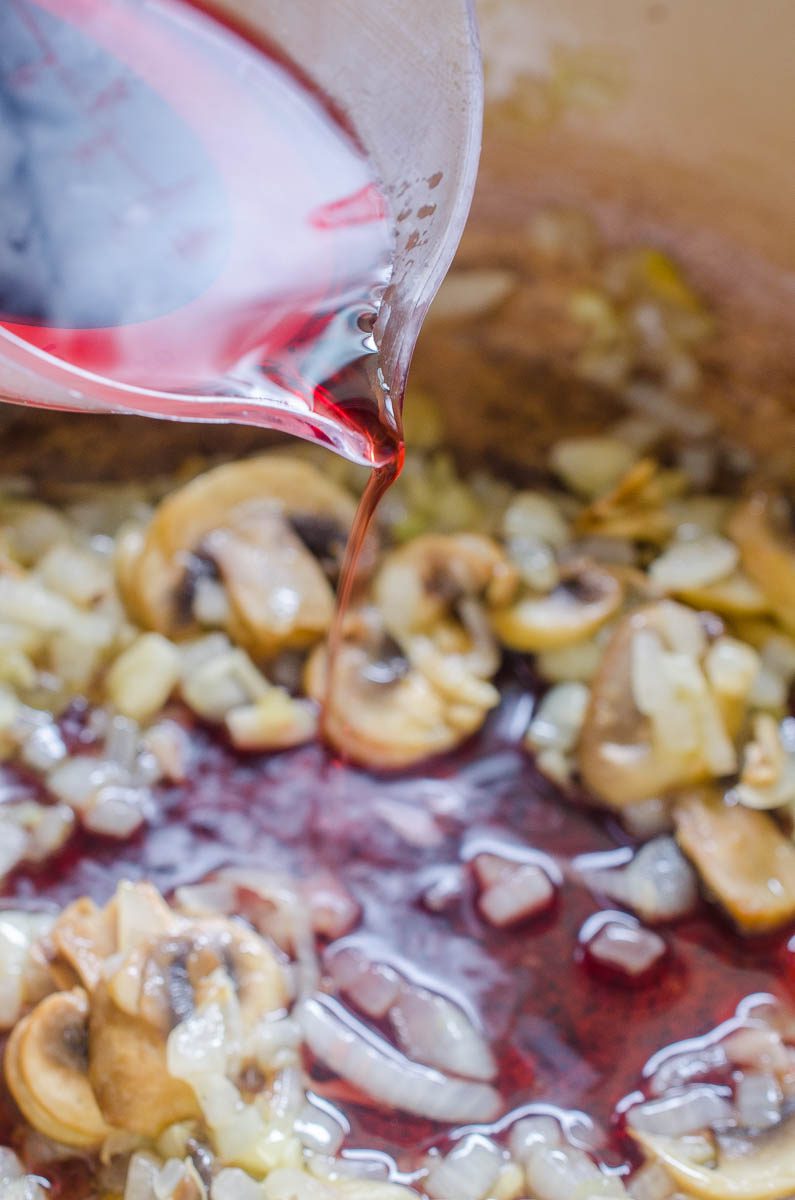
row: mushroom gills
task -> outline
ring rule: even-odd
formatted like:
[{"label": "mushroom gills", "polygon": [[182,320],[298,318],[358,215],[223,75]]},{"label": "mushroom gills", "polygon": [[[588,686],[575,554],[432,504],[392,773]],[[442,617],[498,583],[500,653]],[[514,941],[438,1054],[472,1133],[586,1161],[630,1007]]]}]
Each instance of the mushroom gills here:
[{"label": "mushroom gills", "polygon": [[231,626],[254,652],[271,655],[285,646],[307,644],[327,631],[333,610],[333,591],[325,573],[331,542],[326,541],[320,562],[312,553],[311,522],[321,522],[324,529],[348,530],[355,514],[355,499],[311,464],[288,455],[270,454],[218,467],[199,476],[161,502],[146,530],[133,529],[123,538],[117,563],[117,578],[124,599],[133,617],[143,626],[172,637],[195,633],[191,594],[186,595],[186,574],[200,572],[220,575],[232,605]]},{"label": "mushroom gills", "polygon": [[500,640],[511,649],[526,653],[536,653],[558,649],[588,639],[620,609],[624,592],[621,582],[614,574],[588,563],[572,563],[561,571],[560,583],[546,595],[523,592],[517,600],[509,606],[493,609],[491,613],[492,624]]}]

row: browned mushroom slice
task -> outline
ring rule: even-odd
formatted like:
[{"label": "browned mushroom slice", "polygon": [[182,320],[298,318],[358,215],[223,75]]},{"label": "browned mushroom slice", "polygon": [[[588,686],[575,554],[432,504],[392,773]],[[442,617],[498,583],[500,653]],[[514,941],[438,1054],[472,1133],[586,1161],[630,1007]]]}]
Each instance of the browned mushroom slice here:
[{"label": "browned mushroom slice", "polygon": [[689,796],[677,805],[675,811],[676,836],[681,847],[693,862],[706,886],[730,915],[743,933],[760,933],[781,927],[795,916],[795,846],[782,832],[772,818],[763,812],[727,803],[717,794],[705,791]]},{"label": "browned mushroom slice", "polygon": [[29,1015],[17,1024],[8,1042],[5,1053],[5,1075],[10,1089],[24,1116],[35,1129],[58,1142],[80,1149],[96,1149],[111,1131],[102,1114],[88,1077],[88,999],[82,988],[67,992],[56,993],[41,1001]]},{"label": "browned mushroom slice", "polygon": [[729,533],[739,548],[745,572],[758,586],[767,599],[770,608],[789,632],[795,632],[795,543],[790,535],[779,528],[776,499],[767,493],[759,492],[737,507],[729,522]]},{"label": "browned mushroom slice", "polygon": [[267,504],[252,504],[238,519],[234,527],[219,529],[209,534],[204,543],[206,551],[217,565],[232,608],[228,629],[235,642],[243,645],[256,655],[269,657],[281,650],[301,647],[317,640],[329,630],[334,610],[334,595],[322,568],[287,522]]},{"label": "browned mushroom slice", "polygon": [[473,600],[493,604],[503,603],[511,598],[517,585],[518,575],[499,546],[490,538],[473,534],[426,534],[414,539],[388,555],[373,584],[373,595],[388,633],[400,641],[414,634],[432,633],[439,624],[452,617],[461,617],[461,605]]},{"label": "browned mushroom slice", "polygon": [[[349,758],[378,770],[396,770],[453,748],[480,727],[489,709],[499,700],[496,691],[487,681],[469,675],[461,683],[467,694],[455,702],[446,697],[424,672],[412,667],[397,643],[382,633],[354,641],[346,641],[339,650],[335,668],[333,688],[324,712],[324,733],[334,747]],[[320,701],[325,700],[327,660],[326,647],[318,647],[308,661],[305,682],[308,693]]]},{"label": "browned mushroom slice", "polygon": [[615,809],[714,777],[730,774],[736,767],[736,753],[725,728],[720,709],[700,666],[707,642],[699,617],[691,610],[668,600],[636,610],[622,619],[612,635],[595,678],[579,744],[579,766],[586,785],[598,797]]},{"label": "browned mushroom slice", "polygon": [[795,1191],[795,1117],[790,1116],[768,1132],[756,1134],[745,1152],[729,1153],[718,1146],[715,1166],[706,1166],[696,1162],[688,1154],[687,1139],[637,1133],[633,1134],[648,1157],[662,1163],[682,1191],[701,1200],[787,1200]]},{"label": "browned mushroom slice", "polygon": [[[355,511],[354,498],[308,463],[296,458],[274,454],[222,466],[201,475],[162,502],[144,535],[130,534],[118,564],[118,580],[124,598],[134,617],[143,625],[169,635],[189,633],[193,623],[191,611],[185,611],[185,580],[193,565],[209,562],[204,544],[209,535],[223,530],[229,538],[219,538],[214,549],[222,556],[221,571],[227,585],[233,580],[236,617],[256,645],[269,653],[274,645],[288,644],[295,630],[299,639],[325,631],[332,611],[332,589],[309,545],[311,530],[321,521],[328,544],[333,526],[339,539],[348,531]],[[291,622],[282,611],[278,629],[263,634],[263,622],[253,616],[256,606],[254,573],[265,558],[268,568],[259,575],[262,608],[273,616],[286,579],[292,579],[289,607],[295,618]],[[296,599],[296,580],[309,591]],[[304,604],[313,615],[304,626]],[[300,569],[303,555],[311,565]],[[274,588],[270,581],[276,577],[280,588]]]},{"label": "browned mushroom slice", "polygon": [[201,1001],[204,982],[220,968],[228,974],[233,984],[244,1022],[251,1025],[265,1015],[283,1008],[288,1000],[284,972],[268,944],[238,921],[219,918],[193,922],[175,917],[172,929],[163,935],[144,942],[129,954],[108,981],[108,990],[111,998],[121,1011],[147,1022],[165,1037],[175,1025],[187,1018]]},{"label": "browned mushroom slice", "polygon": [[88,1043],[88,1073],[96,1099],[108,1122],[115,1127],[141,1136],[156,1137],[165,1127],[178,1121],[200,1117],[199,1107],[193,1090],[185,1083],[172,1077],[167,1071],[165,1034],[145,1020],[122,1011],[112,1000],[106,987],[102,984],[92,996]]},{"label": "browned mushroom slice", "polygon": [[613,573],[585,562],[571,564],[562,570],[560,584],[546,595],[523,593],[516,602],[507,607],[493,609],[491,616],[493,626],[500,640],[509,647],[522,652],[533,653],[557,649],[589,638],[617,612],[621,605],[624,594],[622,584]]}]

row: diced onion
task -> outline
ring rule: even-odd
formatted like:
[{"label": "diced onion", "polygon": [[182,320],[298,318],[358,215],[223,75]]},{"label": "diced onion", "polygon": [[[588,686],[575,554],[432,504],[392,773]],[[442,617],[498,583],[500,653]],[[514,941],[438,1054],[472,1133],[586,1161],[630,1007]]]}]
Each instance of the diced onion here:
[{"label": "diced onion", "polygon": [[546,873],[538,865],[530,863],[513,864],[503,877],[493,883],[484,890],[479,899],[479,909],[484,918],[492,925],[498,928],[507,927],[537,914],[548,908],[554,897],[555,890]]},{"label": "diced onion", "polygon": [[526,1171],[529,1187],[536,1200],[570,1200],[574,1196],[587,1194],[584,1185],[596,1184],[601,1178],[600,1170],[585,1153],[570,1147],[554,1147],[540,1146],[531,1152],[526,1164]]},{"label": "diced onion", "polygon": [[639,925],[616,920],[607,920],[587,943],[588,954],[597,963],[616,971],[630,979],[638,978],[654,967],[666,953],[666,944],[659,935]]},{"label": "diced onion", "polygon": [[225,1168],[219,1172],[212,1182],[210,1194],[210,1200],[262,1200],[263,1195],[262,1186],[243,1171],[238,1168]]},{"label": "diced onion", "polygon": [[706,1084],[694,1086],[639,1104],[630,1109],[627,1118],[631,1128],[643,1133],[679,1137],[706,1129],[733,1123],[735,1119],[734,1107],[724,1090]]},{"label": "diced onion", "polygon": [[496,1061],[485,1039],[461,1009],[446,998],[415,986],[406,984],[401,988],[399,996],[390,1011],[390,1018],[402,1048],[411,1059],[466,1078],[487,1081],[492,1080],[497,1072]]},{"label": "diced onion", "polygon": [[295,1120],[294,1129],[304,1146],[313,1152],[331,1155],[337,1154],[341,1147],[348,1127],[345,1119],[307,1100]]},{"label": "diced onion", "polygon": [[533,1115],[521,1119],[512,1127],[510,1137],[510,1150],[514,1158],[524,1161],[534,1149],[543,1146],[553,1148],[561,1146],[563,1141],[561,1128],[559,1122],[549,1115]]},{"label": "diced onion", "polygon": [[328,1067],[382,1104],[434,1120],[461,1123],[494,1120],[501,1107],[500,1095],[486,1083],[455,1080],[435,1070],[418,1065],[397,1052],[379,1036],[366,1029],[326,999],[310,998],[301,1003],[296,1013],[311,1051]]},{"label": "diced onion", "polygon": [[776,1078],[772,1073],[748,1072],[743,1075],[736,1086],[735,1101],[740,1122],[745,1127],[756,1131],[770,1128],[778,1123],[781,1118],[783,1097],[781,1088]]},{"label": "diced onion", "polygon": [[485,1200],[489,1196],[502,1164],[503,1155],[498,1146],[489,1139],[474,1133],[462,1139],[449,1154],[434,1163],[423,1182],[423,1188],[433,1200]]},{"label": "diced onion", "polygon": [[633,1200],[668,1200],[676,1194],[676,1184],[670,1175],[660,1163],[654,1162],[645,1165],[633,1178],[629,1185],[629,1193]]},{"label": "diced onion", "polygon": [[[641,847],[623,873],[623,900],[645,921],[666,921],[688,914],[695,906],[698,899],[697,876],[672,838],[664,836],[652,840]],[[607,875],[602,877],[609,889]]]}]

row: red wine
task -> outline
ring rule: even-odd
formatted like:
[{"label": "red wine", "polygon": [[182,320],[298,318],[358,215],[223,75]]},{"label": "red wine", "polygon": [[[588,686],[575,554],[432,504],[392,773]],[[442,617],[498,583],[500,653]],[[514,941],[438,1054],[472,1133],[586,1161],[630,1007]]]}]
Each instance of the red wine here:
[{"label": "red wine", "polygon": [[[279,755],[241,757],[210,733],[194,729],[191,775],[182,785],[157,789],[157,819],[134,841],[120,845],[81,832],[53,862],[19,870],[5,889],[12,901],[64,903],[87,892],[105,903],[121,878],[150,878],[165,894],[228,864],[258,867],[275,862],[301,876],[328,870],[359,900],[363,914],[354,936],[411,966],[446,993],[459,996],[479,1013],[500,1060],[498,1083],[506,1110],[537,1102],[586,1111],[608,1131],[621,1098],[641,1087],[644,1063],[667,1045],[707,1032],[730,1015],[748,993],[773,992],[785,998],[790,988],[786,932],[763,938],[741,939],[708,905],[662,931],[670,950],[661,972],[634,988],[593,973],[578,953],[580,930],[603,903],[569,878],[554,906],[519,929],[496,931],[479,916],[475,879],[469,869],[443,908],[425,902],[444,872],[460,872],[472,840],[515,838],[565,865],[580,855],[613,850],[627,840],[608,816],[574,804],[538,773],[520,743],[531,686],[525,672],[509,663],[501,682],[504,701],[477,736],[453,754],[397,778],[382,779],[337,762],[317,744]],[[348,1145],[378,1147],[393,1155],[404,1170],[418,1165],[427,1146],[440,1144],[449,1128],[385,1110],[314,1067],[314,1089],[341,1104],[352,1125]],[[433,816],[441,837],[436,846],[410,844],[373,805],[377,797]],[[71,752],[88,751],[92,736],[76,708],[62,726]],[[630,1149],[618,1123],[605,1153],[613,1162],[623,1161]],[[91,1193],[66,1191],[69,1200]]]},{"label": "red wine", "polygon": [[273,51],[183,0],[2,0],[0,17],[0,337],[2,353],[30,365],[91,403],[143,412],[259,423],[316,439],[368,464],[392,460],[399,437],[398,418],[379,389],[373,329],[393,259],[393,221],[374,169],[350,130],[318,93]]}]

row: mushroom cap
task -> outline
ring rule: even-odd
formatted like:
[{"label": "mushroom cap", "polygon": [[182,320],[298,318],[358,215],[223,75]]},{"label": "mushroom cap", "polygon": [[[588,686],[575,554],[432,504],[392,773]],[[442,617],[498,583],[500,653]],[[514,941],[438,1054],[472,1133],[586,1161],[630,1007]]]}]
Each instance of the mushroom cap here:
[{"label": "mushroom cap", "polygon": [[[451,706],[421,671],[411,667],[397,646],[379,659],[377,650],[357,642],[345,642],[340,646],[334,668],[334,683],[324,711],[323,732],[334,748],[352,760],[376,770],[397,770],[452,749],[478,728],[490,706],[463,705]],[[328,656],[327,648],[320,646],[312,653],[306,667],[305,682],[308,693],[321,702],[325,699]]]},{"label": "mushroom cap", "polygon": [[82,989],[77,988],[71,991],[55,993],[45,998],[13,1030],[5,1051],[5,1074],[11,1092],[27,1121],[41,1133],[68,1146],[85,1150],[98,1148],[111,1131],[98,1104],[88,1073],[88,997]]},{"label": "mushroom cap", "polygon": [[[579,741],[579,767],[587,788],[607,804],[618,809],[638,801],[664,795],[675,788],[695,784],[718,774],[728,774],[734,768],[733,753],[716,704],[701,675],[698,661],[707,643],[698,614],[672,601],[662,601],[633,611],[618,623],[607,645],[595,677]],[[689,739],[662,741],[655,737],[652,719],[639,709],[635,693],[636,681],[635,640],[640,634],[657,638],[665,651],[673,650],[694,665],[693,675],[704,685],[700,697],[702,725],[688,724]]]},{"label": "mushroom cap", "polygon": [[[221,557],[220,569],[226,580],[241,578],[231,597],[239,621],[259,648],[263,627],[252,615],[252,573],[267,559],[267,569],[259,574],[259,599],[266,598],[264,608],[273,614],[280,588],[291,587],[290,603],[299,640],[325,631],[333,609],[333,595],[325,574],[300,534],[301,525],[314,518],[347,534],[357,508],[353,497],[309,463],[287,455],[269,454],[221,466],[201,475],[162,501],[144,534],[137,531],[125,538],[117,567],[118,582],[131,614],[144,626],[170,636],[191,631],[191,618],[180,610],[180,588],[192,556],[199,552],[209,535],[216,535],[214,552]],[[302,624],[300,599],[296,601],[295,574],[304,555],[311,565],[301,568],[308,574],[300,582],[308,588],[306,600],[314,616]],[[270,631],[263,652],[282,644],[283,631]],[[282,552],[287,560],[273,584],[270,575]]]},{"label": "mushroom cap", "polygon": [[511,596],[516,586],[517,574],[498,544],[486,536],[473,534],[424,534],[389,553],[373,581],[373,598],[382,616],[386,630],[394,637],[400,639],[414,633],[427,632],[449,615],[456,613],[456,606],[466,598],[480,597],[495,602]]},{"label": "mushroom cap", "polygon": [[719,1150],[716,1167],[707,1167],[694,1162],[687,1152],[687,1143],[678,1138],[633,1131],[633,1135],[649,1157],[662,1163],[683,1191],[702,1200],[787,1200],[795,1191],[795,1117],[789,1116],[770,1131],[754,1135],[751,1151],[736,1155],[729,1155]]},{"label": "mushroom cap", "polygon": [[495,608],[491,615],[492,624],[500,640],[510,648],[521,652],[532,653],[556,649],[584,640],[591,636],[619,610],[625,590],[615,573],[584,561],[571,564],[561,571],[560,583],[545,596],[524,592],[516,602],[507,607]]}]

